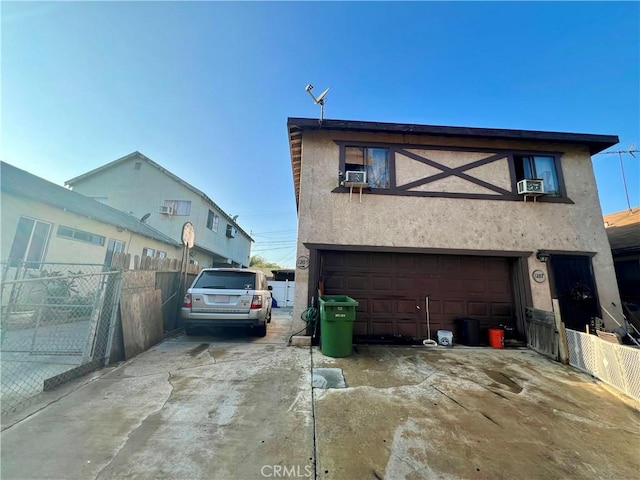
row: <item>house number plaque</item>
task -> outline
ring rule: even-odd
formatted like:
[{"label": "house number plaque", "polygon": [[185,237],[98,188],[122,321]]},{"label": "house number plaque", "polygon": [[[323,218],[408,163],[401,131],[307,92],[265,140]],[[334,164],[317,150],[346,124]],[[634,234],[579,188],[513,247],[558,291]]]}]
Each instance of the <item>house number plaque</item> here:
[{"label": "house number plaque", "polygon": [[546,278],[545,273],[541,270],[534,270],[532,274],[533,279],[538,283],[542,283],[544,282]]},{"label": "house number plaque", "polygon": [[300,269],[307,269],[309,266],[309,257],[305,256],[299,256],[297,260],[296,266]]}]

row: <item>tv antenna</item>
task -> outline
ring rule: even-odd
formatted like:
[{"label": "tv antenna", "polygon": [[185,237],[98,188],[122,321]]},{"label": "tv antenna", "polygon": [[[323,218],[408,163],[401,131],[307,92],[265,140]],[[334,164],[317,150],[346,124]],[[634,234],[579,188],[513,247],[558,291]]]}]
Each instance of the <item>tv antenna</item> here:
[{"label": "tv antenna", "polygon": [[312,98],[315,104],[319,104],[321,107],[321,111],[320,116],[319,123],[322,124],[324,115],[325,98],[330,88],[325,89],[318,97],[315,97],[311,91],[314,87],[310,84],[308,84],[305,89]]},{"label": "tv antenna", "polygon": [[623,184],[627,202],[629,212],[632,212],[632,208],[630,203],[628,191],[626,178],[624,168],[622,154],[630,154],[634,159],[637,158],[634,154],[640,152],[636,148],[635,143],[627,150],[607,151],[599,153],[598,155],[611,154],[618,154],[619,160],[622,176]]}]

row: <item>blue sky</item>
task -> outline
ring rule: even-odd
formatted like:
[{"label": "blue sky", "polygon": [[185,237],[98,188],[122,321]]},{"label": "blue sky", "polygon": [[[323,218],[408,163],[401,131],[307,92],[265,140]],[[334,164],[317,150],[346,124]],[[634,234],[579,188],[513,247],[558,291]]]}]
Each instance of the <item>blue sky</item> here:
[{"label": "blue sky", "polygon": [[[618,135],[621,143],[612,150],[640,147],[640,3],[417,2],[411,3],[371,2],[343,3],[98,2],[2,3],[2,144],[1,159],[57,184],[137,150],[205,192],[256,238],[253,252],[285,266],[294,266],[297,221],[286,129],[288,116],[317,117],[320,112],[303,89],[310,82],[318,93],[329,86],[325,118],[610,134]],[[600,155],[592,158],[604,214],[627,208],[617,155]],[[640,205],[640,160],[626,154],[623,159],[632,205]]]}]

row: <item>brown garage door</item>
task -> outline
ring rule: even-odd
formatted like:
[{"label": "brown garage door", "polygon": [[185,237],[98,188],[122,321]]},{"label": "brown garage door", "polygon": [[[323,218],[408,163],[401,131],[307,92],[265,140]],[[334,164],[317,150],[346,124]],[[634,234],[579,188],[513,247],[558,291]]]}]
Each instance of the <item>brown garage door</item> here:
[{"label": "brown garage door", "polygon": [[492,327],[513,320],[514,312],[509,260],[505,258],[493,257],[367,252],[353,252],[325,251],[321,254],[321,268],[320,275],[326,295],[346,294],[359,301],[354,330],[354,335],[402,335],[426,338],[425,296],[429,296],[430,322],[432,338],[438,329],[454,330],[454,319],[461,317],[469,317],[479,319],[481,327]]}]

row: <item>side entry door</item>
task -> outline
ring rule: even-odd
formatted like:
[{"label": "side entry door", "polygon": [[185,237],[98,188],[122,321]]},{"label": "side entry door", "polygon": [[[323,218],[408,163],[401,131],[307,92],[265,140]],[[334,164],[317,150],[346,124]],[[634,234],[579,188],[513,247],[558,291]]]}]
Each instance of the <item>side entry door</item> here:
[{"label": "side entry door", "polygon": [[592,266],[591,257],[584,255],[560,255],[552,254],[549,259],[552,285],[552,296],[559,301],[561,317],[566,327],[583,332],[592,317],[600,317],[600,308]]}]

